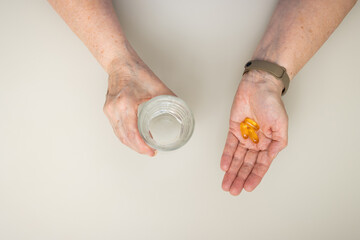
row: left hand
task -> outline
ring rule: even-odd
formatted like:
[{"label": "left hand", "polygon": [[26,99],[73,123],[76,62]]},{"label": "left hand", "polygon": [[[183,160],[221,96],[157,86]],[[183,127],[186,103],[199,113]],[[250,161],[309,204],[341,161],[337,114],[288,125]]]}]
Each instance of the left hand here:
[{"label": "left hand", "polygon": [[108,89],[104,106],[104,112],[108,118],[116,136],[117,136],[122,143],[141,154],[145,154],[151,156],[155,156],[156,151],[146,144],[140,134],[138,127],[138,120],[137,116],[138,110],[138,106],[142,103],[154,97],[161,95],[175,95],[150,69],[138,56],[134,51],[130,51],[130,53],[125,55],[120,60],[114,61],[109,72]]},{"label": "left hand", "polygon": [[[234,99],[231,111],[229,131],[225,146],[221,160],[221,169],[225,171],[222,187],[225,191],[229,191],[233,195],[239,195],[243,188],[247,191],[252,191],[260,182],[267,171],[272,161],[280,151],[287,146],[288,118],[284,105],[281,99],[281,93],[284,85],[277,79],[271,75],[262,71],[252,70],[243,76]],[[259,144],[253,143],[250,138],[246,139],[243,138],[240,131],[240,123],[247,117],[256,121],[261,128],[257,132],[259,139]]]}]

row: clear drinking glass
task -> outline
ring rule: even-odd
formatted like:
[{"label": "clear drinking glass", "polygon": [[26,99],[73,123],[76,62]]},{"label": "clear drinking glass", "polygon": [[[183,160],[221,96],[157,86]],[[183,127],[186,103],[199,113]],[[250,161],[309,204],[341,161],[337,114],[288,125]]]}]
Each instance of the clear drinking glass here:
[{"label": "clear drinking glass", "polygon": [[177,149],[184,145],[190,138],[193,132],[195,123],[192,112],[183,100],[177,97],[169,95],[162,95],[153,98],[139,106],[138,113],[138,128],[141,136],[149,146],[155,149],[165,151],[169,151]]}]

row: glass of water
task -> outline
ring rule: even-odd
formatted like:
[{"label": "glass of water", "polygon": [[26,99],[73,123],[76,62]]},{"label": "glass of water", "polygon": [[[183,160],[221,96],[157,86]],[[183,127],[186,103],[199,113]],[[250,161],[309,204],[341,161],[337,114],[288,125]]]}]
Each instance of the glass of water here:
[{"label": "glass of water", "polygon": [[155,149],[165,151],[169,151],[177,149],[184,145],[190,138],[193,132],[195,123],[192,112],[183,100],[177,97],[169,95],[162,95],[153,98],[139,106],[138,113],[138,128],[141,136],[149,146]]}]

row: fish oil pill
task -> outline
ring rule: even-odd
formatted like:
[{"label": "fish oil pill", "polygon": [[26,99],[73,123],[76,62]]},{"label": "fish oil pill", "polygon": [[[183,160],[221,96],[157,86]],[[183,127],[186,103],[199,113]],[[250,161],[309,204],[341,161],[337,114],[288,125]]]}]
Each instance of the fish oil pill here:
[{"label": "fish oil pill", "polygon": [[241,123],[240,124],[240,130],[243,138],[246,139],[249,137],[249,132],[248,128],[250,128],[243,122]]},{"label": "fish oil pill", "polygon": [[259,141],[259,138],[256,132],[257,131],[260,129],[259,125],[253,120],[249,118],[245,118],[245,120],[244,121],[240,123],[240,129],[242,137],[245,139],[250,138],[256,145]]},{"label": "fish oil pill", "polygon": [[244,122],[248,125],[254,128],[256,132],[258,129],[259,131],[259,125],[253,120],[249,118],[245,118]]},{"label": "fish oil pill", "polygon": [[255,143],[257,144],[259,141],[259,140],[258,136],[253,128],[249,127],[248,131],[250,139]]}]

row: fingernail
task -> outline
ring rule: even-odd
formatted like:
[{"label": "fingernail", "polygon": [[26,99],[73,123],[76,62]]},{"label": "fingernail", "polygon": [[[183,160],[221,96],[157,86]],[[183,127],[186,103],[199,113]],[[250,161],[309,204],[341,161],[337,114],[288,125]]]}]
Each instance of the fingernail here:
[{"label": "fingernail", "polygon": [[153,156],[154,158],[157,154],[157,150],[154,150],[154,154]]}]

